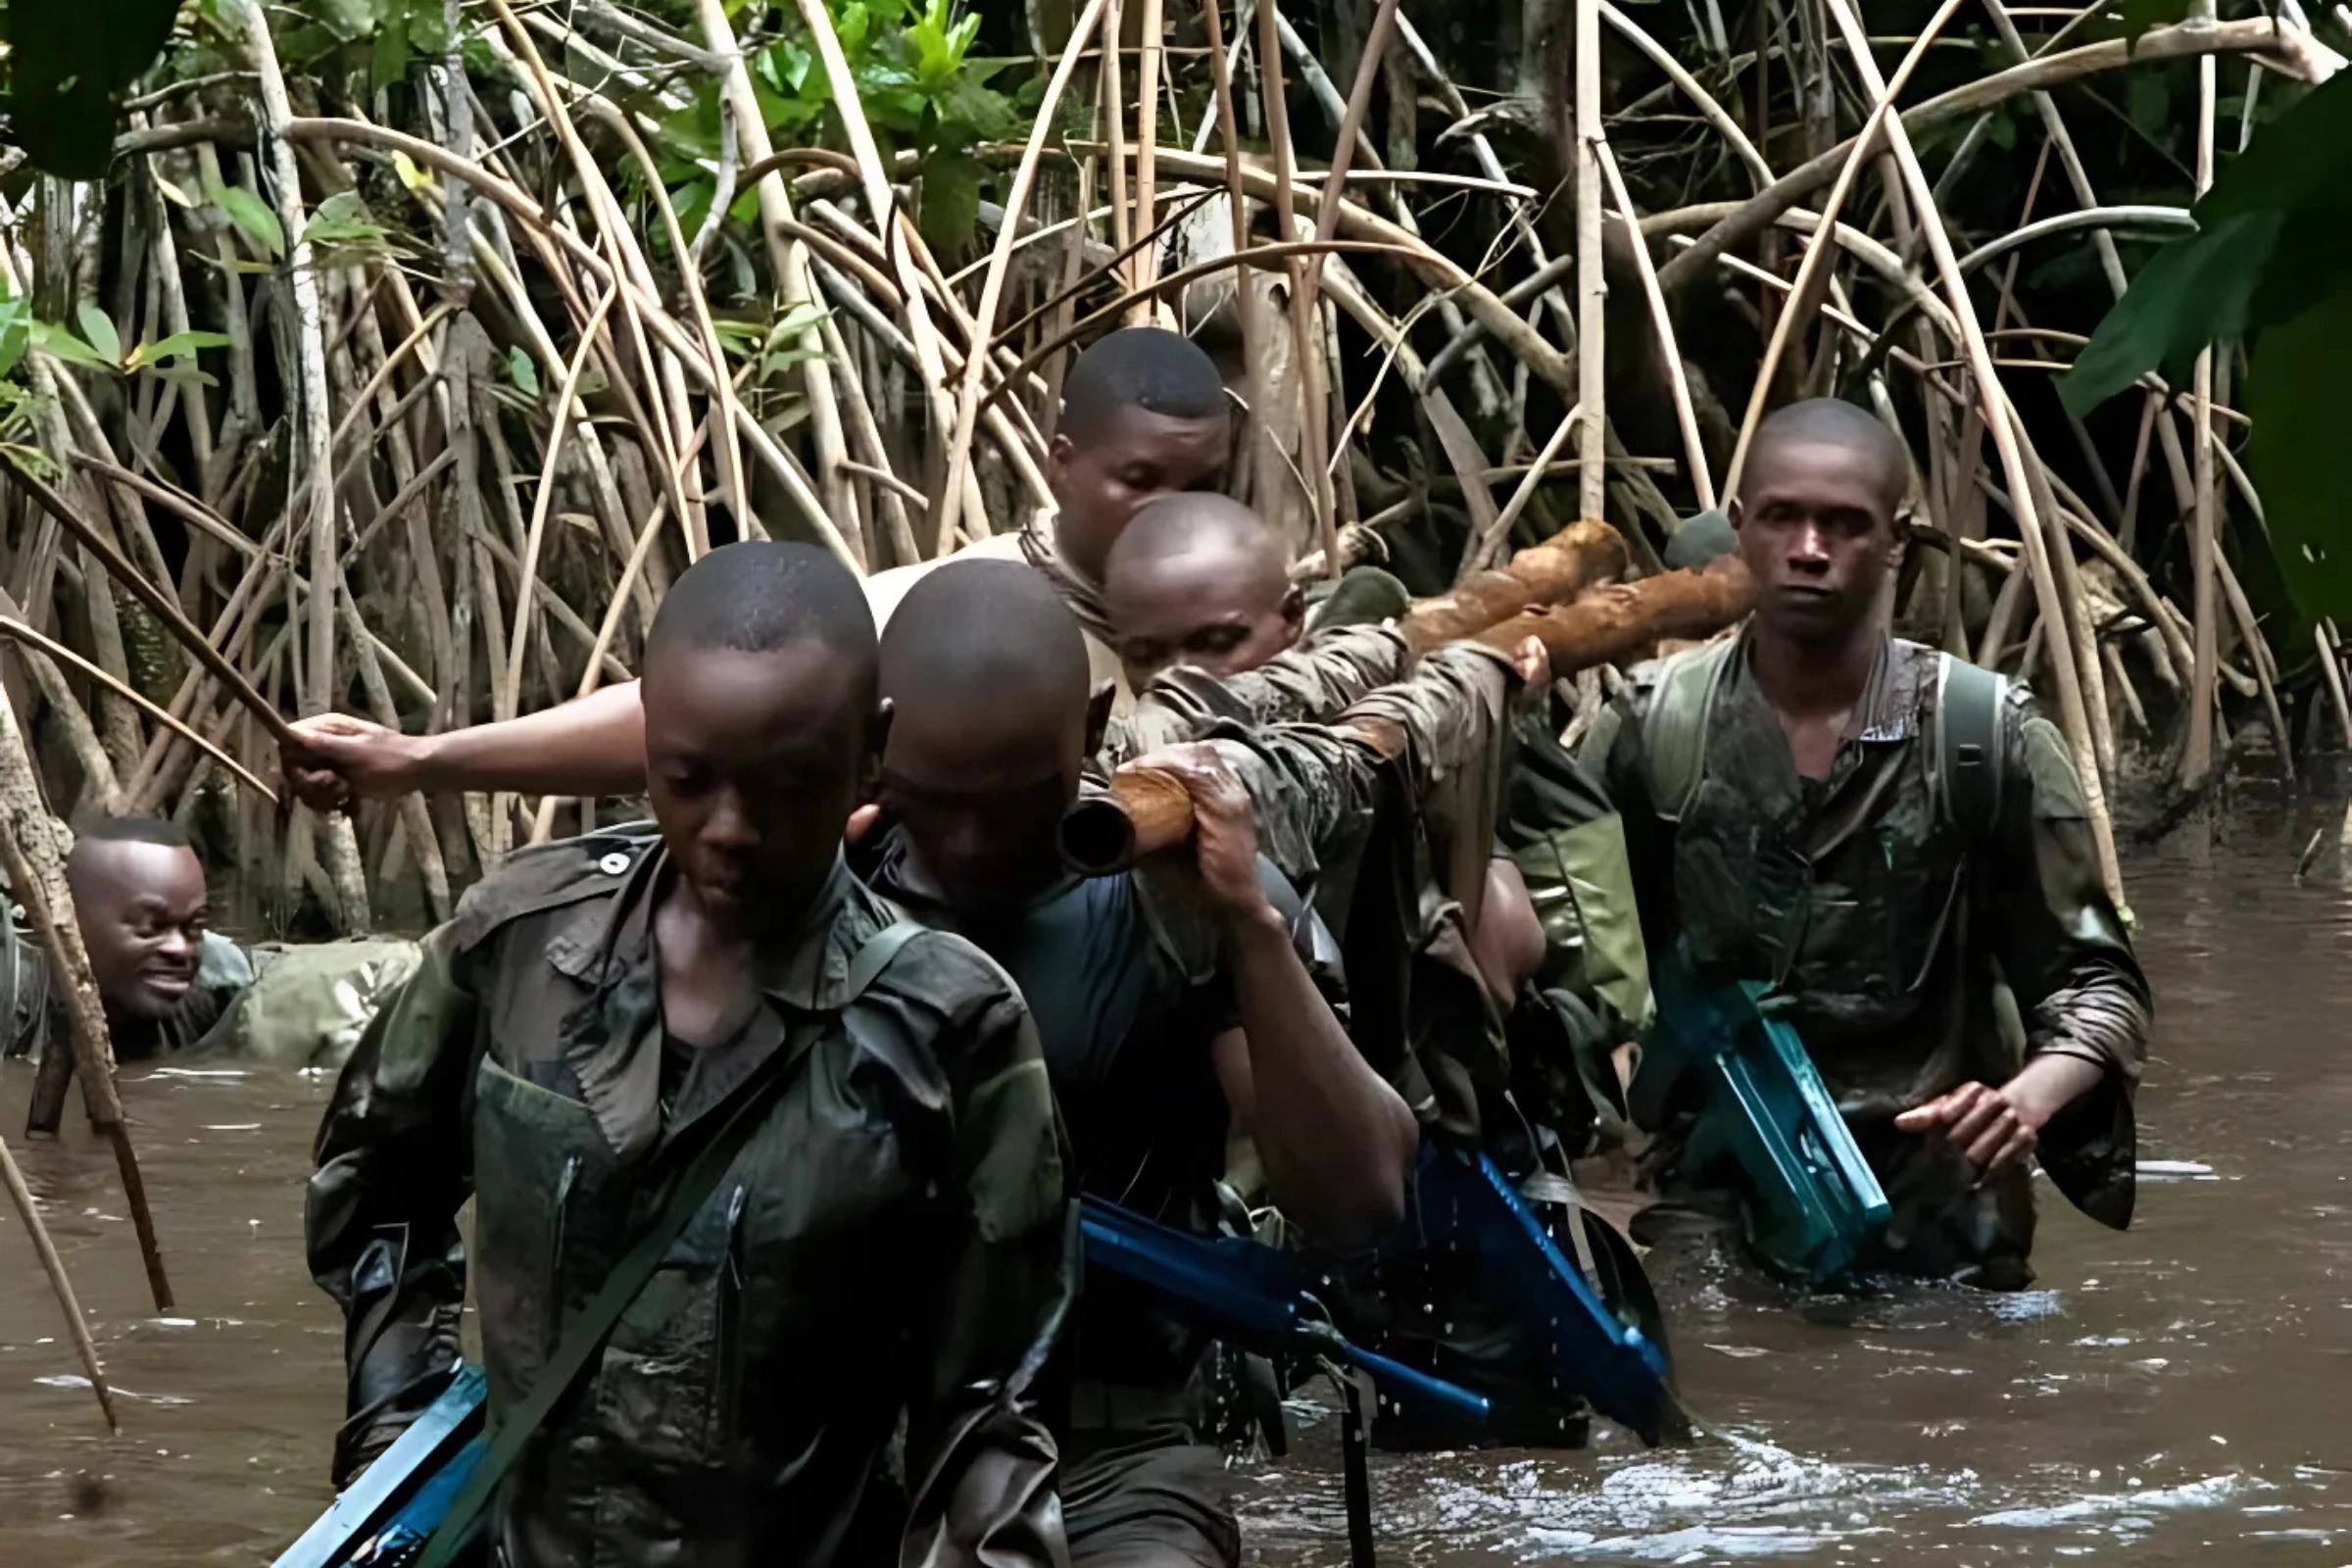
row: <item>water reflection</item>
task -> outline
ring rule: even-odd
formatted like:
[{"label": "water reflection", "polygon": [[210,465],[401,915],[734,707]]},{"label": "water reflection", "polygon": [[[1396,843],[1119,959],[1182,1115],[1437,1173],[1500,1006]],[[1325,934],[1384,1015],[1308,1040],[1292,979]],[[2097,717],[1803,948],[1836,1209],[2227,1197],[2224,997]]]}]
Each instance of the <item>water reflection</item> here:
[{"label": "water reflection", "polygon": [[[2117,1236],[2046,1201],[2034,1291],[2003,1298],[1946,1289],[1890,1301],[1804,1303],[1704,1255],[1657,1259],[1687,1401],[1711,1434],[1689,1450],[1651,1453],[1611,1433],[1591,1453],[1375,1456],[1381,1562],[1452,1568],[1564,1558],[1599,1563],[2109,1563],[2339,1568],[2352,1561],[2352,1073],[2335,1009],[2352,902],[2331,879],[2298,889],[2290,879],[2301,837],[2283,833],[2192,861],[2183,854],[2141,858],[2130,875],[2161,1018],[2141,1108],[2142,1188],[2135,1230]],[[125,1438],[109,1443],[23,1236],[0,1220],[0,1563],[12,1568],[263,1563],[316,1512],[340,1401],[340,1323],[302,1263],[300,1186],[326,1085],[312,1079],[171,1066],[126,1088],[183,1316],[154,1317],[109,1157],[78,1126],[60,1144],[16,1144],[80,1289],[122,1403]],[[1320,1568],[1348,1561],[1329,1413],[1307,1409],[1293,1459],[1243,1475],[1252,1559],[1266,1568]],[[29,1073],[0,1073],[0,1128],[20,1127]]]}]

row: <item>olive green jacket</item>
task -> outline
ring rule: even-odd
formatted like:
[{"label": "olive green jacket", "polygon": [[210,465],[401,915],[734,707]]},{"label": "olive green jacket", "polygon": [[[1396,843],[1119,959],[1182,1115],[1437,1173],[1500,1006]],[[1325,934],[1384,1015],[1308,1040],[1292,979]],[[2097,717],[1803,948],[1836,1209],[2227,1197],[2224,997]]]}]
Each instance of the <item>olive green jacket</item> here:
[{"label": "olive green jacket", "polygon": [[[732,1044],[699,1053],[666,1092],[653,910],[665,858],[657,838],[623,831],[524,852],[466,895],[455,919],[427,938],[420,967],[370,1025],[343,1074],[318,1137],[306,1219],[313,1274],[346,1311],[351,1419],[337,1447],[338,1479],[377,1450],[428,1398],[458,1352],[458,1316],[470,1271],[494,1419],[522,1398],[577,1312],[658,1211],[697,1134],[758,1064],[779,1051],[802,1058],[750,1142],[507,1482],[495,1529],[511,1568],[610,1564],[1032,1564],[1062,1559],[1054,1445],[1022,1398],[1065,1302],[1070,1258],[1058,1129],[1034,1028],[1004,973],[958,937],[915,937],[857,1001],[843,999],[852,955],[898,916],[838,864],[791,948],[761,960],[762,1006]],[[469,1195],[476,1202],[472,1248],[463,1246],[455,1219]]]},{"label": "olive green jacket", "polygon": [[[1743,638],[1732,646],[1706,698],[1702,755],[1680,799],[1664,800],[1647,733],[1663,665],[1645,666],[1589,735],[1586,752],[1621,811],[1650,950],[1680,940],[1703,978],[1769,981],[1787,996],[1788,1014],[1896,1201],[1895,1241],[1939,1224],[1927,1211],[1961,1202],[1974,1177],[1889,1130],[1892,1116],[1971,1080],[2000,1084],[2040,1054],[2075,1055],[2104,1068],[2103,1084],[2044,1128],[2038,1154],[2055,1184],[2091,1216],[2119,1228],[2130,1220],[2133,1190],[2133,1098],[2153,1004],[2119,916],[2102,885],[2082,790],[2065,740],[2017,686],[2002,710],[1997,812],[1974,833],[1945,805],[1936,747],[1940,654],[1889,638],[1825,781],[1799,777],[1779,718],[1752,680]],[[1985,1200],[1999,1212],[1961,1217],[1973,1234],[1959,1252],[2025,1251],[2032,1215],[2022,1176]],[[1918,1271],[1948,1273],[1940,1256]],[[1940,1249],[1920,1241],[1921,1260]]]}]

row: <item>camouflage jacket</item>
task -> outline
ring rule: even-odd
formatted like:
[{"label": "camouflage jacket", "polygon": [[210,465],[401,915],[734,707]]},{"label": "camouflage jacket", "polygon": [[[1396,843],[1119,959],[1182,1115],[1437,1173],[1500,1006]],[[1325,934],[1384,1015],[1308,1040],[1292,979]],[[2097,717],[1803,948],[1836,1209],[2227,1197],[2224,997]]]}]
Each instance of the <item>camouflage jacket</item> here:
[{"label": "camouflage jacket", "polygon": [[[336,1453],[339,1479],[408,1421],[458,1353],[458,1318],[470,1268],[493,1415],[515,1406],[598,1284],[661,1207],[692,1131],[772,1052],[802,1056],[762,1123],[507,1482],[495,1525],[508,1565],[1014,1563],[1061,1560],[1053,1443],[1021,1397],[1064,1304],[1069,1266],[1058,1130],[1033,1025],[1004,973],[958,938],[934,932],[909,942],[856,1002],[843,1001],[852,955],[897,915],[839,865],[791,950],[762,959],[762,1005],[731,1044],[697,1053],[666,1087],[653,911],[665,858],[658,839],[625,830],[525,852],[466,895],[455,919],[427,938],[419,969],[371,1023],[343,1074],[319,1134],[306,1220],[313,1274],[346,1312],[350,1417]],[[477,1209],[469,1250],[455,1222],[468,1195]]]},{"label": "camouflage jacket", "polygon": [[[1779,718],[1753,681],[1743,639],[1735,643],[1708,697],[1697,775],[1681,801],[1658,800],[1643,735],[1661,665],[1647,666],[1593,727],[1586,749],[1621,812],[1648,943],[1682,942],[1703,977],[1770,981],[1788,997],[1789,1019],[1888,1182],[1902,1232],[1904,1186],[1924,1208],[1952,1199],[1972,1185],[1965,1168],[1928,1171],[1887,1128],[1894,1114],[1971,1080],[1999,1084],[2040,1053],[2075,1055],[2106,1069],[2102,1087],[2070,1106],[2041,1133],[2040,1158],[2057,1186],[2095,1219],[2128,1224],[2133,1190],[2133,1098],[2152,1003],[2116,909],[2102,887],[2082,791],[2064,738],[2014,686],[2001,718],[1999,810],[1980,841],[1946,809],[1935,744],[1940,654],[1889,638],[1826,780],[1799,777]],[[2032,1215],[2022,1176],[1970,1222],[1978,1234],[1961,1251],[2025,1248]]]}]

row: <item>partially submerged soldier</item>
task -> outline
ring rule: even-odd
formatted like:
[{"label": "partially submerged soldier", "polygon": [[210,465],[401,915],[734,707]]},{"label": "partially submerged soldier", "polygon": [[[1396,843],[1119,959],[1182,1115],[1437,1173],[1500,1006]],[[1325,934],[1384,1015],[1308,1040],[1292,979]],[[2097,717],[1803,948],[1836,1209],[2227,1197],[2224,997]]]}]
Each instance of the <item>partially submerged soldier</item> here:
[{"label": "partially submerged soldier", "polygon": [[[715,550],[678,579],[658,615],[644,660],[646,780],[660,834],[606,834],[521,853],[471,891],[348,1064],[320,1131],[307,1217],[313,1272],[346,1313],[351,1415],[335,1446],[338,1481],[371,1459],[431,1397],[457,1354],[459,1311],[472,1273],[494,1421],[514,1411],[704,1143],[751,1106],[750,1135],[717,1183],[510,1474],[492,1525],[500,1562],[521,1568],[587,1562],[1043,1563],[1061,1560],[1053,1444],[1022,1398],[1061,1306],[1067,1259],[1059,1143],[1034,1028],[1009,980],[959,937],[904,928],[843,863],[841,827],[871,785],[891,714],[878,695],[875,634],[854,578],[813,547],[757,542]],[[460,1245],[456,1212],[473,1197],[474,1245]]]},{"label": "partially submerged soldier", "polygon": [[[2011,1288],[2028,1283],[2034,1220],[2029,1155],[2093,1219],[2127,1225],[2133,1197],[2133,1102],[2151,998],[2100,875],[2082,786],[2066,742],[2022,691],[1886,631],[1885,609],[1908,466],[1898,439],[1859,408],[1821,399],[1782,409],[1760,426],[1730,516],[1760,598],[1742,632],[1649,666],[1593,729],[1589,746],[1622,813],[1650,952],[1678,942],[1701,980],[1769,982],[1887,1193],[1893,1219],[1863,1259],[1864,1269]],[[1637,1099],[1653,1098],[1666,1186],[1687,1196],[1693,1174],[1677,1168],[1692,1106],[1672,1086],[1638,1080]],[[1983,743],[1968,741],[1968,704],[1981,708]]]},{"label": "partially submerged soldier", "polygon": [[[166,818],[99,818],[83,826],[66,862],[67,882],[118,1061],[136,1061],[194,1046],[203,1038],[255,974],[250,958],[234,942],[209,929],[211,909],[204,868],[184,832]],[[42,1060],[28,1117],[28,1131],[55,1132],[74,1065],[63,992],[35,936],[11,926],[6,956],[11,1006],[9,1055],[38,1052]]]}]

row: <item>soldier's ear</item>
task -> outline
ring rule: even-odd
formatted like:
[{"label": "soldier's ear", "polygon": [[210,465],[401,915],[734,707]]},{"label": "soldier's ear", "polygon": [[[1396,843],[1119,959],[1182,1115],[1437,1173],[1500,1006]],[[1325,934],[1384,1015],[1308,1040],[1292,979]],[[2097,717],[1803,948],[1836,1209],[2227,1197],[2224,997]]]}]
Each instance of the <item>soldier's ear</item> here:
[{"label": "soldier's ear", "polygon": [[1305,596],[1303,586],[1293,583],[1287,590],[1282,601],[1281,613],[1286,629],[1286,647],[1296,644],[1302,633],[1305,613]]},{"label": "soldier's ear", "polygon": [[1105,679],[1095,686],[1090,694],[1088,709],[1085,744],[1086,755],[1091,758],[1100,752],[1104,742],[1116,693],[1115,681]]}]

